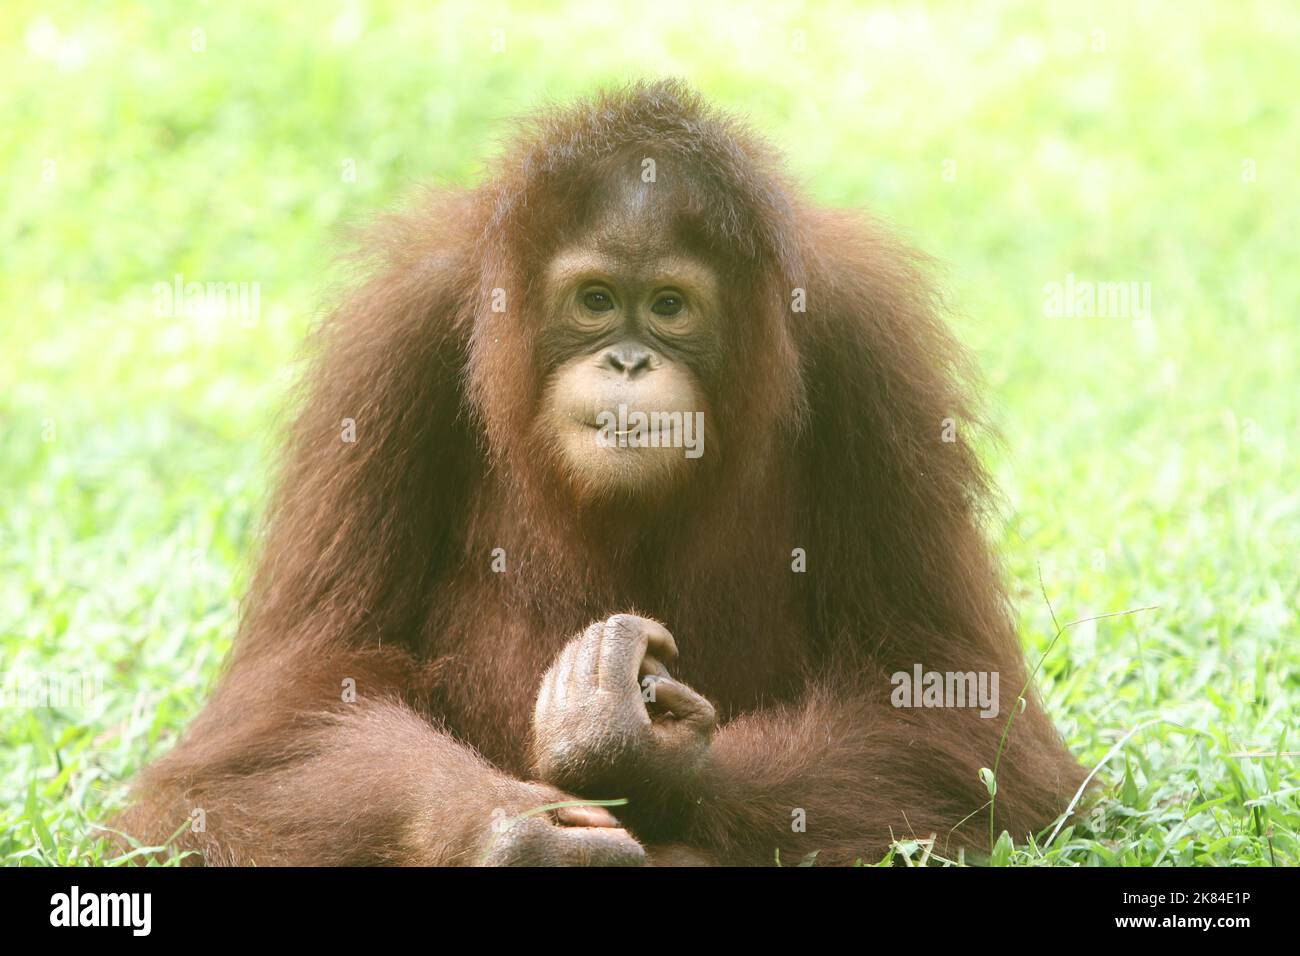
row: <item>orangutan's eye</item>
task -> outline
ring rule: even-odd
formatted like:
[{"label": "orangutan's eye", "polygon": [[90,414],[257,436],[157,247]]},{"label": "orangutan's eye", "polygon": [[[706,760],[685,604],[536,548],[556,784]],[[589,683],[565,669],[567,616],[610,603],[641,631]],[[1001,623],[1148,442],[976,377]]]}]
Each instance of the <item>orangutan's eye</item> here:
[{"label": "orangutan's eye", "polygon": [[679,296],[671,294],[665,294],[656,299],[652,307],[652,312],[658,315],[668,317],[674,316],[680,313],[684,306],[684,302]]},{"label": "orangutan's eye", "polygon": [[609,311],[614,308],[614,302],[608,292],[598,289],[587,290],[583,297],[583,304],[585,308],[592,312],[600,313]]}]

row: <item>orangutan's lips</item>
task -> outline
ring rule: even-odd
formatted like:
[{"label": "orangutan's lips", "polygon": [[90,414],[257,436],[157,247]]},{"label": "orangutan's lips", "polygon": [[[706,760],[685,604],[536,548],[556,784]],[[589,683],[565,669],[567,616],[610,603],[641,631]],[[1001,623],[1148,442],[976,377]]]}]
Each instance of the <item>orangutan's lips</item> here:
[{"label": "orangutan's lips", "polygon": [[622,430],[609,426],[587,421],[580,421],[581,427],[599,434],[607,434],[612,439],[616,440],[616,447],[626,447],[621,440],[626,439],[632,436],[649,435],[647,431],[633,427]]},{"label": "orangutan's lips", "polygon": [[[626,439],[630,436],[642,434],[634,429],[630,429],[626,431],[619,431],[615,430],[608,433],[610,441]],[[604,429],[600,426],[592,426],[590,430],[604,435]],[[621,442],[614,447],[622,447]]]},{"label": "orangutan's lips", "polygon": [[[583,420],[580,424],[584,427],[593,430],[603,430],[610,426],[590,421]],[[613,430],[612,434],[628,434],[635,430],[630,428],[625,431]]]}]

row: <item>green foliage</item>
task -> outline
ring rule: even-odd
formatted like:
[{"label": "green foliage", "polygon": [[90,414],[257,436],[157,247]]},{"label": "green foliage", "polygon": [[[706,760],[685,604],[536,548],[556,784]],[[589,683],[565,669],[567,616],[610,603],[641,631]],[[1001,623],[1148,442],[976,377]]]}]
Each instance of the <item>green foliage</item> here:
[{"label": "green foliage", "polygon": [[[1038,586],[1038,566],[1061,622],[1151,604],[1159,609],[1067,629],[1039,670],[1040,691],[1071,745],[1110,787],[1077,824],[1024,846],[998,839],[991,863],[1293,865],[1300,854],[1296,717],[1300,678],[1295,557],[1300,551],[1295,251],[1300,159],[1300,10],[1283,0],[1228,5],[778,2],[748,5],[590,1],[561,10],[548,3],[81,4],[11,0],[0,8],[0,164],[7,192],[0,214],[0,671],[85,676],[83,699],[0,709],[0,859],[15,864],[105,862],[102,822],[123,799],[122,780],[169,746],[199,706],[232,636],[288,382],[301,338],[347,271],[331,264],[342,226],[384,209],[418,180],[470,181],[513,113],[634,76],[684,75],[723,106],[745,113],[790,155],[793,168],[821,201],[872,207],[942,261],[957,327],[980,361],[1002,443],[986,447],[1005,495],[997,534],[1031,657],[1057,633]],[[184,280],[259,283],[257,320],[157,315],[155,285]],[[1046,286],[1077,281],[1151,283],[1151,318],[1047,315]],[[944,863],[926,834],[901,834],[890,861]]]}]

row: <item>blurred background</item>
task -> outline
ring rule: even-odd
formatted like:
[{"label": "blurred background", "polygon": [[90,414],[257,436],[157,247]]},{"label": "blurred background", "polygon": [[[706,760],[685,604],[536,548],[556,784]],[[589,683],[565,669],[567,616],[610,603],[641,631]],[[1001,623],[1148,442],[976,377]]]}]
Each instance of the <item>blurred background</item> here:
[{"label": "blurred background", "polygon": [[[985,450],[1004,494],[1001,522],[990,528],[1006,561],[1023,634],[1050,710],[1071,745],[1111,786],[1083,821],[1046,846],[1000,846],[993,863],[1295,864],[1300,826],[1300,643],[1297,639],[1300,414],[1298,297],[1300,10],[1293,2],[805,2],[361,3],[56,3],[6,0],[0,17],[0,613],[0,861],[110,863],[97,825],[123,800],[123,780],[166,749],[200,705],[233,635],[277,433],[302,339],[344,276],[333,263],[344,228],[381,212],[422,181],[471,183],[517,113],[637,77],[684,76],[721,107],[741,113],[787,153],[792,170],[821,202],[870,208],[940,260],[957,331],[978,357],[1001,442]],[[1045,596],[1061,623],[1152,605],[1158,608],[1056,630]]]}]

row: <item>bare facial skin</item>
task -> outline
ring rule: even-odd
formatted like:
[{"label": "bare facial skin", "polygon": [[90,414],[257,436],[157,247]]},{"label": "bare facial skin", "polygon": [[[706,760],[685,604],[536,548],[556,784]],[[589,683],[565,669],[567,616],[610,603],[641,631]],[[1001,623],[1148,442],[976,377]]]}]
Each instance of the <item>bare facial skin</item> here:
[{"label": "bare facial skin", "polygon": [[678,253],[623,256],[606,248],[572,247],[555,256],[545,274],[549,335],[566,344],[568,356],[553,369],[543,400],[540,424],[555,441],[565,475],[582,497],[662,493],[689,476],[691,466],[703,453],[704,396],[684,357],[712,346],[718,331],[718,283],[711,267]]}]

